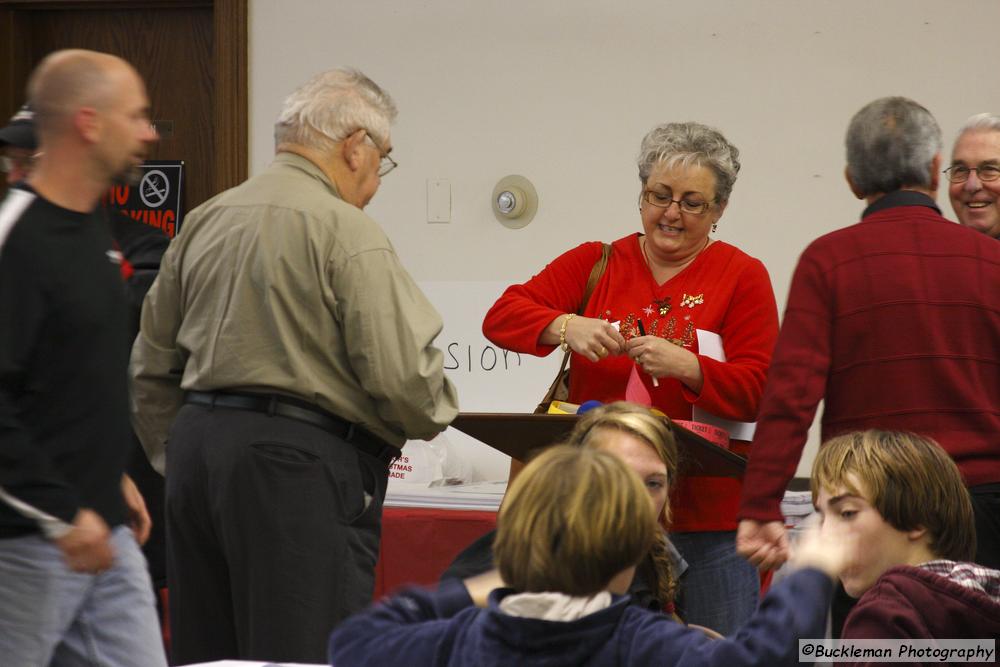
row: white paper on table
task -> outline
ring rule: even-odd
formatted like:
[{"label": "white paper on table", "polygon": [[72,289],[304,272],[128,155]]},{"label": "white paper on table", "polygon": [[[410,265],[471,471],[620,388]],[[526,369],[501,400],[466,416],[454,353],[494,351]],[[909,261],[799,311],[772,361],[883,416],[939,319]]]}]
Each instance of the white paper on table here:
[{"label": "white paper on table", "polygon": [[[747,441],[751,441],[755,432],[756,422],[743,422],[725,419],[712,414],[693,405],[692,416],[693,421],[707,423],[725,429],[729,434],[731,439]],[[696,333],[698,342],[699,354],[722,362],[726,361],[721,337],[716,333],[708,331],[697,329]]]}]

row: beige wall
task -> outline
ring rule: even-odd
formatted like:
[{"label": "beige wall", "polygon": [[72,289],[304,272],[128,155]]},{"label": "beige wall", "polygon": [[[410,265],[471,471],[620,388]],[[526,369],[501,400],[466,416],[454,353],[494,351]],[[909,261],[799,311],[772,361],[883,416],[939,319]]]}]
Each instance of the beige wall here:
[{"label": "beige wall", "polygon": [[[843,181],[843,135],[849,116],[874,97],[899,93],[919,100],[939,118],[948,148],[959,125],[972,113],[1000,109],[1000,91],[989,55],[1000,20],[1000,1],[970,0],[957,4],[919,0],[725,0],[673,1],[427,0],[251,0],[251,172],[265,167],[272,151],[271,126],[283,96],[312,73],[339,64],[359,67],[394,95],[401,112],[392,137],[400,168],[389,176],[368,211],[384,225],[407,266],[419,281],[522,281],[563,250],[585,240],[612,240],[640,228],[636,205],[638,182],[633,161],[642,135],[656,122],[698,120],[718,127],[742,150],[743,170],[717,235],[765,261],[782,308],[796,257],[812,238],[855,221],[863,205],[852,198]],[[533,181],[541,197],[538,216],[527,228],[512,231],[496,223],[488,203],[496,180],[509,173],[521,173]],[[452,222],[446,225],[426,223],[426,179],[448,179],[452,189]],[[475,405],[479,397],[463,396],[464,405]]]}]

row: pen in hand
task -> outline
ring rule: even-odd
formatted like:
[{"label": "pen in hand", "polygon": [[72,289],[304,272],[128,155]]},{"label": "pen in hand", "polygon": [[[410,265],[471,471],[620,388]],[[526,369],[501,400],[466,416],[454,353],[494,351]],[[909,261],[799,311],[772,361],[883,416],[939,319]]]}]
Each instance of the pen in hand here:
[{"label": "pen in hand", "polygon": [[[646,336],[646,332],[645,332],[643,323],[642,323],[641,319],[637,319],[636,323],[637,323],[638,330],[641,336]],[[654,387],[659,387],[658,379],[650,374],[652,379],[652,383]]]}]

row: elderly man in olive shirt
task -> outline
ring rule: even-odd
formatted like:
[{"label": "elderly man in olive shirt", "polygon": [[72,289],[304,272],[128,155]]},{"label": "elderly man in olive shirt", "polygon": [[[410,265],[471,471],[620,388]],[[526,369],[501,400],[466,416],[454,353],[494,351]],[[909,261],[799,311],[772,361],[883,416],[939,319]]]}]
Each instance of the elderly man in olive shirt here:
[{"label": "elderly man in olive shirt", "polygon": [[443,375],[443,354],[432,344],[442,327],[441,318],[402,266],[382,228],[362,211],[392,167],[389,127],[397,112],[391,98],[367,77],[353,70],[332,70],[315,77],[290,95],[276,124],[277,157],[267,170],[192,211],[164,258],[158,278],[144,306],[141,331],[132,353],[133,421],[152,462],[167,475],[168,566],[173,663],[180,664],[226,658],[325,663],[326,638],[335,624],[371,601],[388,467],[406,439],[432,438],[458,414],[455,389]]}]

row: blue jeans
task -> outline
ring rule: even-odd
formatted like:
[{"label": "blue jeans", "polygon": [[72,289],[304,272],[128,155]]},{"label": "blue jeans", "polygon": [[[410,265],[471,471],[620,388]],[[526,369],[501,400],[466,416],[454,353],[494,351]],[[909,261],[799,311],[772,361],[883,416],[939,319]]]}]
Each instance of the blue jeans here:
[{"label": "blue jeans", "polygon": [[715,630],[726,636],[732,635],[750,618],[758,605],[760,585],[758,571],[735,551],[735,531],[726,532],[670,533],[670,540],[690,566],[680,579],[679,614],[685,622],[704,626]]},{"label": "blue jeans", "polygon": [[166,662],[146,563],[128,527],[120,526],[113,530],[111,539],[116,554],[113,567],[98,575],[76,573],[67,568],[58,547],[38,534],[0,540],[0,661],[9,665],[104,667],[166,667]]}]

